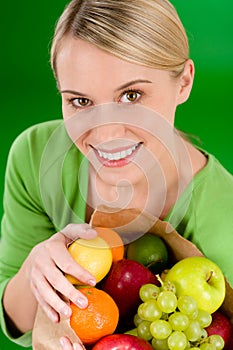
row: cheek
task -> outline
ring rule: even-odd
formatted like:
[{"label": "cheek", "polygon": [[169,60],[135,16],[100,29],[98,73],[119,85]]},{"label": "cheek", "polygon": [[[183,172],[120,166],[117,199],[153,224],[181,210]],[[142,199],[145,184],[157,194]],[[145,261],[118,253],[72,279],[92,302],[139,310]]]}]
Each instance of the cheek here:
[{"label": "cheek", "polygon": [[71,110],[71,106],[69,106],[68,101],[66,101],[62,96],[62,113],[64,121],[67,121],[72,115]]},{"label": "cheek", "polygon": [[75,127],[75,123],[76,124],[72,119],[72,117],[68,116],[66,115],[68,114],[63,114],[63,118],[66,131],[70,138],[76,146],[82,153],[86,155],[87,153],[87,149],[85,145],[85,141],[87,137],[87,135],[86,134],[82,134],[81,137],[78,129],[80,128]]},{"label": "cheek", "polygon": [[[62,114],[66,129],[68,134],[76,146],[82,153],[86,154],[87,151],[85,151],[84,142],[86,136],[84,133],[83,135],[78,137],[77,135],[79,134],[78,131],[75,127],[75,125],[77,122],[77,118],[74,117],[74,111],[72,114],[71,108],[68,104],[68,103],[62,96]],[[73,134],[73,130],[76,130],[75,132]],[[72,118],[73,116],[73,120]]]},{"label": "cheek", "polygon": [[88,151],[88,150],[85,144],[85,140],[86,138],[84,134],[82,137],[80,137],[76,140],[74,142],[77,148],[85,155],[87,155]]},{"label": "cheek", "polygon": [[174,118],[177,105],[176,91],[176,87],[162,87],[160,91],[155,95],[151,96],[148,100],[148,102],[147,106],[165,118],[169,123],[174,124]]}]

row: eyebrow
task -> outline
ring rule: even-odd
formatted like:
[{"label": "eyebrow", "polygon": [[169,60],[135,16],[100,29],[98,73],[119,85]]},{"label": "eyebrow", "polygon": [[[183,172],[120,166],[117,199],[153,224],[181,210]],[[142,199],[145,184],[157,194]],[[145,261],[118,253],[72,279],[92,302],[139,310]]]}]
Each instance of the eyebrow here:
[{"label": "eyebrow", "polygon": [[136,79],[138,80],[134,80],[126,83],[117,88],[115,91],[119,91],[128,87],[135,84],[140,83],[151,83],[153,82],[148,80],[142,79]]},{"label": "eyebrow", "polygon": [[70,89],[66,90],[61,90],[60,93],[69,93],[75,95],[82,96],[86,96],[88,95],[74,90],[68,90]]},{"label": "eyebrow", "polygon": [[[151,83],[153,82],[148,80],[142,79],[137,79],[132,81],[131,81],[124,84],[118,87],[114,92],[119,91],[128,87],[135,84],[140,83]],[[69,93],[74,95],[83,96],[87,96],[87,94],[80,92],[79,92],[75,90],[71,90],[67,89],[68,90],[63,90],[59,92],[62,93]]]}]

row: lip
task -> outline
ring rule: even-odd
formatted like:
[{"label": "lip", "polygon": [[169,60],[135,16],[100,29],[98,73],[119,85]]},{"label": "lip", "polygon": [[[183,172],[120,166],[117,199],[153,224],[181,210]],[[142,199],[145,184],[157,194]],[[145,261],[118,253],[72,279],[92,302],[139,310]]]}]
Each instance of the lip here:
[{"label": "lip", "polygon": [[[93,146],[91,146],[94,151],[97,158],[103,166],[107,167],[116,168],[125,166],[129,164],[134,158],[141,147],[142,143],[141,141],[130,146],[118,148],[113,148],[110,153],[110,150],[96,148]],[[113,155],[114,155],[121,158],[118,159],[107,159],[111,157]],[[106,154],[108,158],[103,158],[106,157]],[[129,154],[127,156],[127,153],[131,153]]]}]

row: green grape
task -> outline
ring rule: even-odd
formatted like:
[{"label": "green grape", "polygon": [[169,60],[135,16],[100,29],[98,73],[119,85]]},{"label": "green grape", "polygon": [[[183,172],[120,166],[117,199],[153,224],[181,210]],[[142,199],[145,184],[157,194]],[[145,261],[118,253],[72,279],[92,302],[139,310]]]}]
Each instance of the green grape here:
[{"label": "green grape", "polygon": [[158,350],[169,350],[168,343],[167,344],[167,339],[159,339],[153,338],[151,342],[153,349]]},{"label": "green grape", "polygon": [[174,331],[168,338],[168,345],[170,350],[185,350],[188,342],[187,338],[183,332],[178,331]]},{"label": "green grape", "polygon": [[197,341],[201,339],[202,331],[202,330],[199,323],[196,321],[191,321],[189,325],[184,331],[185,334],[188,340],[192,342]]},{"label": "green grape", "polygon": [[192,320],[196,320],[198,315],[198,309],[196,309],[193,313],[189,314],[188,315],[189,319]]},{"label": "green grape", "polygon": [[161,318],[162,314],[162,312],[158,305],[156,300],[152,299],[149,300],[141,304],[138,309],[138,316],[144,320],[153,322],[151,321],[153,321]]},{"label": "green grape", "polygon": [[143,316],[143,312],[144,304],[145,303],[140,304],[137,311],[138,319],[139,321],[139,318],[143,320],[144,320],[142,314]]},{"label": "green grape", "polygon": [[208,342],[211,344],[215,345],[216,350],[222,350],[224,347],[224,342],[223,338],[219,335],[210,335],[208,338]]},{"label": "green grape", "polygon": [[204,329],[202,329],[202,331],[200,339],[203,340],[207,339],[208,338],[208,334],[206,330]]},{"label": "green grape", "polygon": [[175,294],[173,292],[169,291],[163,291],[158,295],[157,302],[162,312],[169,313],[174,312],[177,306],[177,298]]},{"label": "green grape", "polygon": [[175,295],[176,291],[176,288],[174,284],[173,282],[172,284],[172,282],[168,280],[166,281],[162,284],[161,290],[164,291],[170,291],[174,293]]},{"label": "green grape", "polygon": [[188,316],[179,312],[174,312],[174,313],[170,315],[168,320],[171,325],[173,330],[178,331],[184,331],[188,326],[190,321],[189,320]]},{"label": "green grape", "polygon": [[188,340],[185,350],[189,350],[191,347],[193,350],[193,346],[192,348],[191,345],[189,341]]},{"label": "green grape", "polygon": [[137,330],[137,332],[139,337],[144,339],[148,341],[149,341],[153,338],[152,337],[150,330],[150,326],[151,322],[147,321],[143,321],[138,325]]},{"label": "green grape", "polygon": [[166,339],[171,334],[172,330],[171,326],[167,321],[163,320],[156,320],[152,322],[150,326],[150,331],[153,337],[159,339]]},{"label": "green grape", "polygon": [[211,314],[203,310],[198,309],[198,313],[196,319],[200,324],[201,327],[204,328],[208,327],[211,323],[212,322],[212,318]]},{"label": "green grape", "polygon": [[148,284],[144,284],[140,289],[139,291],[139,295],[141,299],[143,302],[147,301],[151,299],[157,299],[158,295],[160,292],[160,287],[157,286],[153,284],[149,283]]},{"label": "green grape", "polygon": [[195,300],[192,296],[182,295],[178,298],[178,300],[177,305],[180,311],[185,314],[190,315],[197,311],[198,307],[197,308],[197,304]]},{"label": "green grape", "polygon": [[138,314],[137,313],[134,317],[133,321],[135,326],[137,327],[143,320],[143,318],[142,320]]},{"label": "green grape", "polygon": [[216,347],[212,344],[206,343],[204,343],[200,345],[199,349],[204,350],[216,350]]}]

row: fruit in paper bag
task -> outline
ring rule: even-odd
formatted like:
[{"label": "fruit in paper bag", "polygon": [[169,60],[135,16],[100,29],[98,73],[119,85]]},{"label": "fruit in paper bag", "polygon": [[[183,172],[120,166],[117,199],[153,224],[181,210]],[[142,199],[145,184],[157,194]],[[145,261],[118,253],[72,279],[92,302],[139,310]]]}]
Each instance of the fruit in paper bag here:
[{"label": "fruit in paper bag", "polygon": [[165,276],[165,282],[169,281],[175,285],[177,296],[185,295],[192,296],[196,301],[199,309],[205,310],[211,314],[219,308],[223,302],[225,297],[225,280],[222,272],[216,264],[210,260],[204,257],[194,256],[196,257],[189,257],[179,261],[171,268]]},{"label": "fruit in paper bag", "polygon": [[[76,240],[68,247],[68,251],[76,262],[81,266],[92,274],[95,278],[97,283],[103,279],[106,276],[110,269],[112,264],[112,253],[110,248],[106,241],[99,237],[97,237],[90,240],[80,239]],[[82,282],[78,281],[75,277],[69,275],[65,275],[72,284],[82,285]]]},{"label": "fruit in paper bag", "polygon": [[226,347],[229,343],[231,336],[232,326],[229,319],[225,316],[219,311],[216,311],[212,316],[212,322],[206,329],[208,335],[212,335],[216,334],[221,336],[223,339],[225,343],[225,345]]},{"label": "fruit in paper bag", "polygon": [[164,241],[159,237],[151,233],[147,233],[142,236],[128,245],[127,251],[127,255],[126,255],[128,259],[135,260],[139,262],[143,265],[150,269],[153,273],[158,274],[162,272],[166,268],[168,260],[168,250],[166,245]]},{"label": "fruit in paper bag", "polygon": [[191,349],[222,350],[224,346],[224,339],[218,334],[212,335],[208,335],[207,328],[211,325],[212,317],[208,312],[198,309],[197,302],[192,296],[186,295],[177,296],[174,287],[167,283],[153,289],[151,284],[146,284],[141,287],[139,292],[142,302],[137,309],[137,313],[134,318],[134,325],[137,327],[130,331],[136,333],[138,337],[146,340],[151,343],[154,349],[159,350],[184,350]]},{"label": "fruit in paper bag", "polygon": [[111,334],[114,332],[117,326],[119,318],[119,311],[117,306],[113,299],[105,292],[94,287],[81,287],[79,290],[86,296],[88,300],[88,304],[87,308],[83,309],[78,308],[72,301],[70,305],[72,310],[72,314],[70,320],[70,325],[77,335],[85,345],[92,344],[94,343],[104,336]]},{"label": "fruit in paper bag", "polygon": [[127,259],[123,259],[113,264],[108,274],[101,285],[101,289],[107,292],[115,301],[119,309],[120,315],[120,320],[125,320],[133,317],[140,302],[139,290],[142,285],[147,283],[151,283],[159,285],[159,283],[155,275],[148,269],[137,261]]},{"label": "fruit in paper bag", "polygon": [[119,234],[112,229],[103,227],[95,227],[95,229],[97,232],[99,237],[103,238],[108,244],[111,250],[112,254],[113,262],[115,262],[122,259],[124,256],[124,244]]},{"label": "fruit in paper bag", "polygon": [[104,337],[96,343],[92,349],[93,350],[153,350],[153,348],[150,343],[136,336],[127,334],[115,334]]}]

